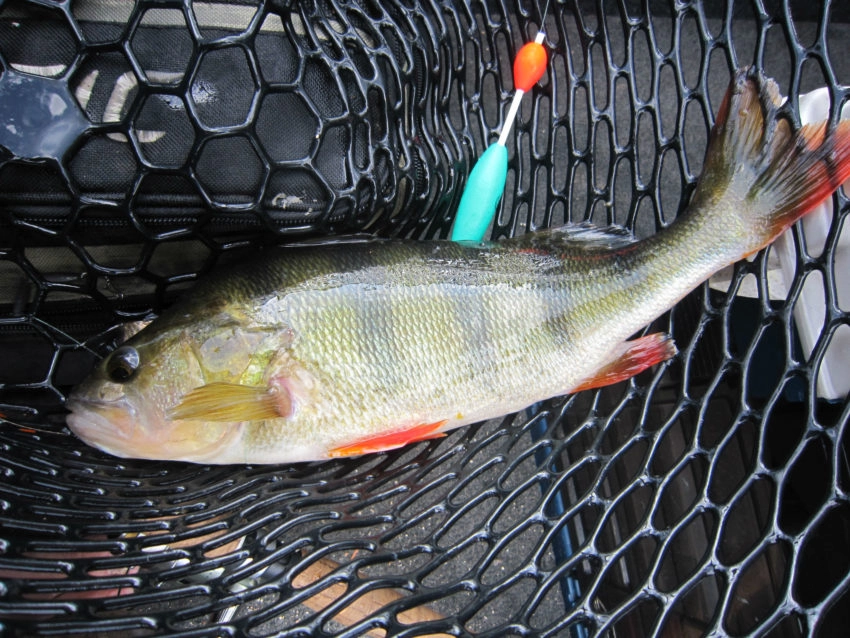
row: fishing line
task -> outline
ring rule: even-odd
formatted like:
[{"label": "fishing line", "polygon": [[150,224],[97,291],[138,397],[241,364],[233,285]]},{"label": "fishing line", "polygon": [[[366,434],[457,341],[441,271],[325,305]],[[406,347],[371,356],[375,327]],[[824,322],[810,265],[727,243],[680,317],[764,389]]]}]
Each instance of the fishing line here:
[{"label": "fishing line", "polygon": [[544,25],[551,1],[546,0],[545,8],[541,13],[540,28],[534,40],[523,45],[516,55],[513,66],[514,95],[509,107],[501,133],[497,141],[489,146],[481,156],[471,171],[459,204],[451,236],[452,241],[468,241],[481,242],[493,218],[506,184],[508,161],[507,140],[517,115],[522,98],[542,77],[548,63],[548,54],[543,44],[545,37]]},{"label": "fishing line", "polygon": [[34,424],[29,423],[19,420],[13,421],[7,413],[0,411],[0,427],[5,426],[10,426],[25,434],[43,434],[69,436],[71,435],[70,431],[64,426],[59,429],[50,429],[44,428],[42,423]]},{"label": "fishing line", "polygon": [[75,348],[85,350],[92,354],[99,359],[102,358],[103,355],[93,350],[83,342],[79,341],[66,332],[34,315],[30,316],[31,320],[41,325],[65,338],[73,344],[74,344]]},{"label": "fishing line", "polygon": [[[25,434],[49,434],[70,435],[70,432],[64,428],[56,430],[43,428],[40,424],[36,425],[24,422],[19,419],[14,422],[9,415],[0,409],[0,426],[8,425]],[[90,353],[99,359],[103,356],[98,353],[85,344],[59,328],[44,320],[34,315],[30,317],[31,321],[42,326],[48,331],[61,336],[68,340],[73,345],[74,349],[81,349]]]},{"label": "fishing line", "polygon": [[4,417],[0,413],[0,425],[7,425],[17,429],[20,433],[29,435],[42,434],[66,436],[71,436],[71,432],[65,428],[53,430],[35,426],[28,424],[14,422]]},{"label": "fishing line", "polygon": [[[533,42],[526,43],[517,54],[513,68],[515,92],[497,142],[491,145],[481,156],[471,172],[458,209],[451,236],[451,240],[481,242],[494,216],[506,184],[508,157],[506,144],[524,93],[530,90],[542,77],[548,63],[548,56],[543,44],[545,37],[544,27],[551,0],[547,0],[544,9],[540,14],[540,28]],[[542,414],[540,403],[526,409],[526,417],[533,423],[531,431],[533,440],[539,441],[545,438],[549,423],[548,415]],[[573,543],[567,528],[563,526],[554,539],[553,548],[560,561],[564,562],[574,555]],[[573,607],[581,597],[581,586],[578,580],[572,576],[566,576],[559,581],[564,599]],[[551,516],[562,517],[565,511],[564,498],[559,490],[555,490],[549,505]],[[551,445],[536,448],[535,459],[540,467],[545,467],[552,450]],[[585,638],[587,633],[582,626],[571,628],[570,634],[574,638]],[[549,480],[539,486],[545,494],[550,489]]]}]

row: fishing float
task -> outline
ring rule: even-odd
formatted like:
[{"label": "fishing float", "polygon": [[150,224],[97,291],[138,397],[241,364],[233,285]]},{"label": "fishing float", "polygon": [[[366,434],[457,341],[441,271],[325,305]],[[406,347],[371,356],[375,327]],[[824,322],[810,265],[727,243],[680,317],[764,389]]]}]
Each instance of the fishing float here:
[{"label": "fishing float", "polygon": [[[541,78],[548,64],[548,55],[543,45],[545,34],[541,29],[533,41],[523,45],[514,61],[513,70],[515,91],[499,139],[487,148],[471,171],[459,205],[451,235],[452,241],[481,242],[492,220],[506,184],[508,157],[506,143],[516,117],[522,98]],[[538,416],[531,428],[533,440],[538,441],[544,438],[548,425],[547,415],[539,415],[539,403],[526,409],[526,415],[530,421]],[[572,540],[565,526],[557,534],[553,545],[555,553],[563,562],[574,554]],[[560,583],[564,600],[573,605],[581,598],[581,586],[573,576],[566,576]],[[549,503],[551,516],[562,516],[565,510],[563,497],[560,491],[555,491],[553,499]],[[536,450],[535,459],[542,467],[552,449],[549,445]],[[576,638],[584,638],[588,635],[583,626],[577,626],[570,634]],[[541,490],[545,493],[549,488],[541,483]],[[548,11],[548,2],[542,16]]]},{"label": "fishing float", "polygon": [[541,30],[532,42],[528,42],[521,47],[514,61],[513,70],[515,92],[500,135],[497,141],[489,146],[477,161],[470,174],[459,204],[451,236],[452,241],[482,241],[487,229],[495,215],[496,208],[504,190],[507,176],[508,160],[507,139],[517,115],[522,98],[542,77],[548,63],[548,55],[543,43],[546,34]]}]

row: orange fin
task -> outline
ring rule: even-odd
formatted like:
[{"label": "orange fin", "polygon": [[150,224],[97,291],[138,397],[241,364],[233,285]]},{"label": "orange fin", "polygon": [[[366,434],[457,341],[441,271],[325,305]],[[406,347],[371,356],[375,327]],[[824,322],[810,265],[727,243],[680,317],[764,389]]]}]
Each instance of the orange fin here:
[{"label": "orange fin", "polygon": [[181,401],[169,411],[168,415],[171,420],[198,420],[222,422],[237,421],[249,421],[278,418],[288,416],[291,411],[291,399],[285,389],[277,386],[269,387],[261,387],[217,382],[201,386],[184,395]]},{"label": "orange fin", "polygon": [[443,420],[438,422],[418,425],[410,428],[358,439],[349,444],[330,450],[328,454],[329,458],[337,458],[391,450],[401,447],[407,444],[447,436],[444,432],[439,431],[449,420]]},{"label": "orange fin", "polygon": [[610,360],[599,371],[572,390],[573,393],[610,385],[628,379],[654,365],[676,356],[677,350],[671,337],[663,333],[654,333],[631,341],[624,342],[613,354]]}]

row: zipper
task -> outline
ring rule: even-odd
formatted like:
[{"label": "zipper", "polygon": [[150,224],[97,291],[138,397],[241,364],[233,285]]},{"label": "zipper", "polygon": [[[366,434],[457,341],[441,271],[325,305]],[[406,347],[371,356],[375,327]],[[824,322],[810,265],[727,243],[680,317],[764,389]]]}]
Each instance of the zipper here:
[{"label": "zipper", "polygon": [[[182,209],[172,205],[155,211],[150,205],[134,207],[135,217],[143,224],[160,229],[179,228],[205,220],[204,228],[215,230],[234,230],[238,229],[253,230],[268,227],[254,207],[241,212],[217,212],[194,202]],[[69,199],[66,206],[59,205],[54,201],[40,205],[31,201],[10,203],[8,197],[0,201],[0,228],[11,228],[21,222],[37,225],[52,230],[64,229],[68,222],[68,214],[59,211],[69,211],[73,204]],[[266,217],[279,229],[317,225],[327,218],[347,217],[353,208],[347,199],[342,199],[336,207],[326,210],[323,206],[320,214],[315,213],[316,208],[291,206],[285,213],[268,207],[260,208]],[[80,215],[75,224],[76,229],[119,229],[133,227],[125,206],[113,209],[105,207],[94,209],[99,215]]]},{"label": "zipper", "polygon": [[[38,322],[33,322],[31,314],[11,315],[7,312],[0,314],[3,318],[0,322],[0,337],[22,336],[27,334],[41,337],[40,324],[45,332],[53,330],[64,333],[76,340],[84,340],[97,336],[118,325],[153,317],[151,304],[142,302],[140,296],[114,304],[108,314],[103,307],[92,299],[83,298],[79,300],[50,302],[41,305],[37,314]],[[163,304],[168,305],[174,302],[180,293],[166,293]],[[0,308],[8,310],[7,304],[3,304]]]}]

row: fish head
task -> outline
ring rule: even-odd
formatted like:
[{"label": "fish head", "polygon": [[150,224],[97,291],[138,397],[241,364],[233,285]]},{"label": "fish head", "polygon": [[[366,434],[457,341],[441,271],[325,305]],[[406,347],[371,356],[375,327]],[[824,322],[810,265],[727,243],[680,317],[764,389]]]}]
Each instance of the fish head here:
[{"label": "fish head", "polygon": [[240,424],[211,423],[205,424],[169,419],[169,410],[194,388],[204,383],[204,371],[198,357],[197,335],[185,327],[164,330],[153,324],[121,345],[100,362],[87,379],[73,390],[65,405],[71,411],[66,420],[70,429],[86,443],[119,457],[179,460],[202,462],[217,455],[239,436]]}]

